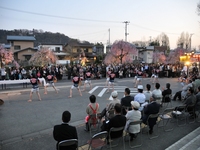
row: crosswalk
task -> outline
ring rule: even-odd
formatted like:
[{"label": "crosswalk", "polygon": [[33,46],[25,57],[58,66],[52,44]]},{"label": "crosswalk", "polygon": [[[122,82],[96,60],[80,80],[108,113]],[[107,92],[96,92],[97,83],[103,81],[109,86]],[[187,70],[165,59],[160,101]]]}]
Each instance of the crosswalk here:
[{"label": "crosswalk", "polygon": [[[95,92],[96,91],[98,91],[99,92],[97,96],[100,97],[102,97],[106,92],[108,88],[104,86],[96,86],[94,87],[87,93],[91,94]],[[128,88],[125,86],[114,86],[114,90],[118,92],[119,93],[124,93],[125,88]],[[131,92],[130,95],[136,95],[137,91],[138,92],[136,88],[129,88]],[[109,100],[113,100],[112,96],[111,95],[112,92],[109,93],[110,95],[108,99]],[[110,90],[112,90],[111,88]]]}]

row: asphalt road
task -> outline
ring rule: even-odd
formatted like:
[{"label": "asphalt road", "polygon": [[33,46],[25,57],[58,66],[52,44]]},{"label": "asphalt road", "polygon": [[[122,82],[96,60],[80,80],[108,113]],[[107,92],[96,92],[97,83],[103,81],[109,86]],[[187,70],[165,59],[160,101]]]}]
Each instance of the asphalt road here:
[{"label": "asphalt road", "polygon": [[[61,123],[61,116],[63,111],[68,110],[71,112],[72,116],[70,124],[77,126],[79,141],[79,146],[85,145],[90,137],[89,133],[84,131],[84,119],[86,115],[85,110],[89,102],[89,96],[92,94],[96,95],[97,101],[100,105],[100,110],[102,110],[109,102],[110,93],[101,92],[104,88],[105,82],[106,79],[92,80],[94,91],[89,93],[89,86],[87,86],[87,91],[82,93],[82,98],[75,88],[73,91],[73,98],[68,98],[69,94],[69,90],[72,84],[72,82],[65,79],[55,83],[59,92],[57,95],[52,87],[48,87],[48,95],[43,94],[44,90],[41,86],[40,91],[42,101],[38,101],[36,94],[33,95],[33,102],[27,102],[31,86],[24,88],[20,85],[8,86],[6,90],[0,90],[0,98],[5,101],[4,105],[0,106],[0,149],[5,150],[48,150],[55,149],[56,142],[52,136],[53,126]],[[165,149],[198,127],[199,127],[199,123],[188,124],[182,127],[178,127],[173,122],[174,130],[170,132],[164,132],[161,128],[158,133],[160,134],[159,138],[150,141],[147,134],[142,135],[143,146],[137,149],[147,149],[160,150]],[[125,87],[129,87],[132,91],[137,90],[133,88],[133,78],[126,78],[122,79],[116,79],[115,86],[119,94],[118,98],[122,98]],[[160,78],[161,87],[165,87],[165,83],[170,83],[173,93],[177,92],[182,88],[175,78]],[[149,83],[149,78],[144,78],[142,82],[144,86]],[[181,103],[177,101],[172,102],[173,107],[178,105]],[[126,143],[126,149],[129,149],[127,141]],[[122,146],[120,146],[115,149],[120,150]]]}]

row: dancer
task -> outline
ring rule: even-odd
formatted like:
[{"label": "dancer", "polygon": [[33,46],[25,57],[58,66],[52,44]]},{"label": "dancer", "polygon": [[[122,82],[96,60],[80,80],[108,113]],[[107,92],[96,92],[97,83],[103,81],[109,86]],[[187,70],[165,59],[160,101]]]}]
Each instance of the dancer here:
[{"label": "dancer", "polygon": [[80,96],[82,96],[81,89],[80,91],[79,84],[80,80],[81,80],[79,76],[78,78],[78,76],[75,72],[72,82],[73,80],[73,84],[70,89],[70,94],[69,98],[73,97],[72,96],[72,91],[75,87],[79,92]]},{"label": "dancer", "polygon": [[115,74],[113,70],[112,70],[109,76],[109,83],[108,88],[106,93],[108,93],[110,89],[110,87],[111,85],[113,90],[111,91],[114,91],[114,84]]},{"label": "dancer", "polygon": [[106,73],[106,83],[105,87],[107,87],[110,79],[109,77],[111,73],[111,69],[109,67],[108,70]]},{"label": "dancer", "polygon": [[30,94],[30,99],[27,101],[30,102],[32,101],[32,98],[33,92],[37,92],[38,97],[41,102],[41,97],[40,96],[38,83],[40,83],[39,79],[37,78],[35,74],[33,74],[30,80],[31,84],[32,84],[32,88]]},{"label": "dancer", "polygon": [[151,78],[152,84],[157,83],[159,83],[158,79],[159,69],[154,68],[153,71]]},{"label": "dancer", "polygon": [[47,74],[47,82],[45,86],[44,84],[44,94],[47,94],[47,87],[50,85],[53,87],[57,94],[58,92],[55,86],[54,81],[54,80],[58,80],[57,79],[53,72],[50,72],[48,76]]},{"label": "dancer", "polygon": [[92,87],[91,82],[91,77],[92,75],[89,69],[86,71],[85,78],[84,87],[83,91],[85,91],[86,87],[86,84],[89,84],[90,88],[91,91]]},{"label": "dancer", "polygon": [[137,87],[140,82],[141,84],[142,75],[143,77],[143,72],[140,70],[136,70],[135,83],[134,88],[136,88]]}]

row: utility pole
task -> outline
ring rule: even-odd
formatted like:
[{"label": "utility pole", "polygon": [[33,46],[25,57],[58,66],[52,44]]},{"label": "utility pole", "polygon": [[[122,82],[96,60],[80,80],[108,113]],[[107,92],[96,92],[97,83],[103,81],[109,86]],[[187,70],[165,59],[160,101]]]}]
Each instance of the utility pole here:
[{"label": "utility pole", "polygon": [[108,29],[109,35],[108,45],[110,45],[110,28]]},{"label": "utility pole", "polygon": [[122,22],[125,23],[125,40],[127,43],[127,34],[128,36],[127,29],[127,25],[131,22],[127,21]]},{"label": "utility pole", "polygon": [[192,50],[191,47],[191,41],[192,35],[195,33],[191,33],[193,34],[190,34],[189,43],[190,41],[190,52]]}]

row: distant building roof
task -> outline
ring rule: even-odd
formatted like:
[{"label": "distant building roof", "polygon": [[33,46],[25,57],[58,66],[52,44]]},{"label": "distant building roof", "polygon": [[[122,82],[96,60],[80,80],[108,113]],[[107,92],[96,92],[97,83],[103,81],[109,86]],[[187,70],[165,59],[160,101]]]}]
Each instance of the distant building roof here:
[{"label": "distant building roof", "polygon": [[31,50],[38,51],[38,48],[33,48],[29,47],[21,50],[15,51],[13,52],[16,53],[27,50]]},{"label": "distant building roof", "polygon": [[35,41],[36,40],[35,37],[31,36],[7,36],[7,41]]}]

